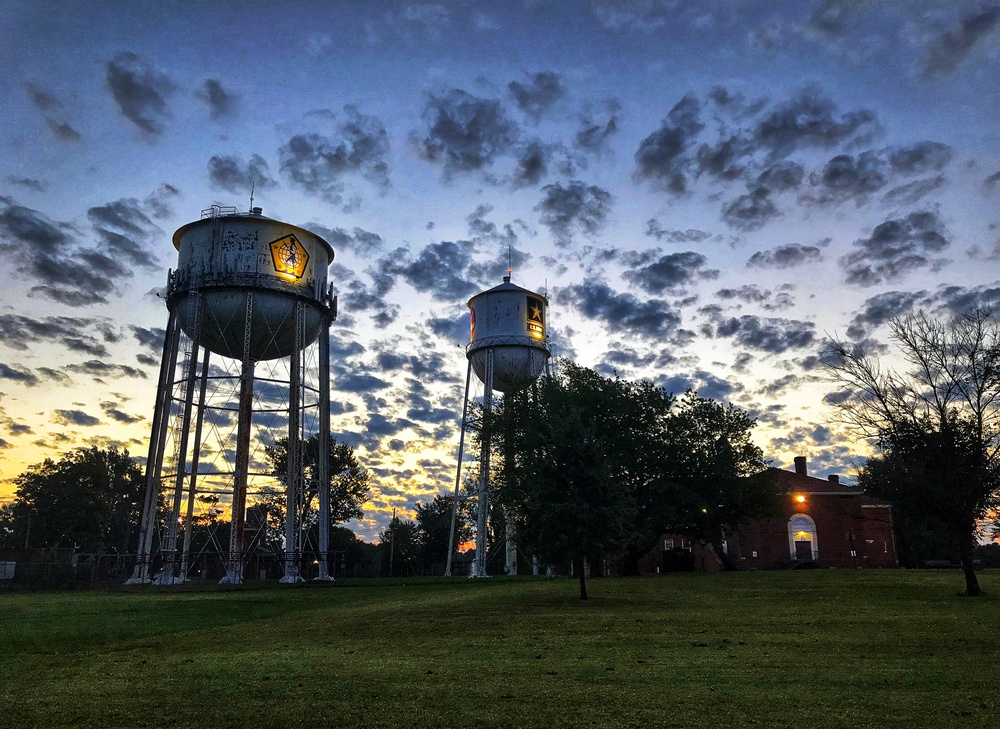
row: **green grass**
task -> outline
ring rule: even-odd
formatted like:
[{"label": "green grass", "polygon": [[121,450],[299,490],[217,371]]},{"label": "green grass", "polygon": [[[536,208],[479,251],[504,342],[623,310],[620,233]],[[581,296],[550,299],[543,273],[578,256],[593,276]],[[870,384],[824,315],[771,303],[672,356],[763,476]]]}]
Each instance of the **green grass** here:
[{"label": "green grass", "polygon": [[152,589],[127,592],[0,595],[0,726],[179,726],[568,727],[587,726],[642,727],[981,727],[993,724],[1000,708],[994,677],[999,656],[1000,574],[982,573],[983,588],[999,597],[963,599],[959,572],[817,572],[694,574],[589,581],[591,600],[579,602],[576,582],[564,579],[416,580],[348,583],[321,587],[266,586],[223,591]]}]

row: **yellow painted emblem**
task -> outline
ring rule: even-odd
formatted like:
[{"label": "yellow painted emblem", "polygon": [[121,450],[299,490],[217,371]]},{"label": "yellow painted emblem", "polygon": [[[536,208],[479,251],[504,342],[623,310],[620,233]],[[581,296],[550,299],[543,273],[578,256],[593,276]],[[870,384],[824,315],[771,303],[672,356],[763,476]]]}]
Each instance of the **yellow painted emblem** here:
[{"label": "yellow painted emblem", "polygon": [[303,275],[310,255],[292,233],[270,243],[270,247],[274,268],[278,273],[298,279]]}]

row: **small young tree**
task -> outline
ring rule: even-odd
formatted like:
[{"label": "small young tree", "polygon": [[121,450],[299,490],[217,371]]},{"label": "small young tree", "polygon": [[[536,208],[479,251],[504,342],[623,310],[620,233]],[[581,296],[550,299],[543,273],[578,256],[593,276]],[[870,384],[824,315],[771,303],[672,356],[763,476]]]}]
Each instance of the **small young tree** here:
[{"label": "small young tree", "polygon": [[832,379],[850,394],[838,404],[840,419],[871,441],[877,452],[860,474],[860,484],[897,502],[906,501],[909,513],[922,515],[927,522],[942,526],[956,545],[963,566],[967,596],[982,595],[974,569],[973,554],[981,522],[996,505],[1000,486],[1000,323],[989,311],[977,310],[944,322],[921,313],[889,320],[890,336],[908,369],[902,372],[886,367],[858,347],[833,341],[827,367]]},{"label": "small young tree", "polygon": [[[362,508],[370,497],[371,478],[369,473],[359,462],[350,445],[331,439],[329,457],[331,526],[364,516]],[[317,498],[319,444],[318,437],[314,435],[299,444],[299,451],[302,456],[307,487],[303,521],[309,523],[310,513],[314,508],[313,503]],[[271,468],[271,474],[284,485],[287,478],[288,437],[279,438],[272,446],[265,447],[265,455]],[[275,500],[274,508],[283,515],[285,507]]]},{"label": "small young tree", "polygon": [[620,408],[614,404],[621,394],[622,381],[605,379],[593,371],[566,362],[557,377],[542,377],[530,398],[510,398],[505,403],[506,415],[516,427],[504,428],[508,463],[496,498],[506,511],[507,519],[516,523],[519,537],[542,561],[554,562],[570,558],[579,577],[580,599],[587,599],[585,560],[589,555],[623,547],[635,518],[635,504],[616,466],[623,461],[619,446],[628,433],[621,430]]}]

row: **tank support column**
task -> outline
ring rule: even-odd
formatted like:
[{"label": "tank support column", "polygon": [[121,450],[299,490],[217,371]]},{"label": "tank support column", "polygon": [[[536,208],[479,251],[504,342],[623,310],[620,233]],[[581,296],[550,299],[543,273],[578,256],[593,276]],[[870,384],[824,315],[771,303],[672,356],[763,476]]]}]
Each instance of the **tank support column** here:
[{"label": "tank support column", "polygon": [[286,474],[286,511],[285,518],[284,573],[280,583],[294,583],[301,582],[298,561],[299,557],[297,524],[301,523],[301,527],[306,528],[298,509],[304,507],[304,483],[301,450],[304,445],[301,438],[300,411],[301,368],[303,344],[302,326],[303,328],[302,304],[299,300],[294,306],[293,323],[295,334],[295,350],[289,357],[289,411]]},{"label": "tank support column", "polygon": [[328,561],[331,512],[330,496],[331,478],[330,450],[331,446],[330,419],[330,372],[329,355],[330,337],[329,328],[332,323],[332,318],[327,318],[320,330],[318,346],[319,386],[319,409],[317,469],[319,508],[319,557],[319,573],[315,580],[320,581],[332,581]]},{"label": "tank support column", "polygon": [[176,310],[171,309],[165,334],[152,426],[146,464],[144,501],[136,559],[132,575],[126,582],[127,585],[148,583],[150,566],[153,533],[156,529],[160,484],[159,478],[166,438],[169,418],[173,375],[176,364],[180,325]]},{"label": "tank support column", "polygon": [[248,478],[253,405],[254,375],[255,362],[250,358],[251,346],[251,326],[253,310],[253,292],[247,292],[242,364],[241,368],[234,478],[230,529],[229,562],[226,575],[221,579],[219,584],[242,584],[243,561],[243,537],[245,517],[246,494]]},{"label": "tank support column", "polygon": [[481,446],[476,543],[476,553],[472,577],[487,577],[487,537],[489,502],[490,444],[492,412],[492,397],[494,370],[494,348],[487,349],[484,376],[483,415],[481,431]]},{"label": "tank support column", "polygon": [[183,580],[187,580],[189,565],[190,546],[193,534],[193,522],[197,483],[205,408],[210,355],[209,350],[203,349],[202,368],[199,378],[200,385],[194,438],[194,442],[191,449],[191,461],[186,510],[184,537],[179,575]]},{"label": "tank support column", "polygon": [[460,492],[462,465],[464,453],[464,443],[467,424],[468,402],[472,368],[471,359],[468,363],[464,394],[459,446],[458,451],[456,477],[450,528],[448,553],[446,563],[445,576],[451,577],[452,558],[455,550],[455,541],[456,527],[460,497]]},{"label": "tank support column", "polygon": [[[163,556],[163,568],[153,581],[156,585],[167,586],[184,582],[185,575],[176,573],[176,552],[178,529],[181,518],[181,503],[183,498],[185,470],[187,463],[187,453],[198,366],[199,345],[197,335],[191,342],[189,351],[184,363],[184,399],[180,438],[175,448],[176,452],[175,464],[176,472],[170,512],[166,526],[166,531],[161,552]],[[200,297],[196,293],[188,302],[194,309],[194,320],[198,323],[200,312]]]}]

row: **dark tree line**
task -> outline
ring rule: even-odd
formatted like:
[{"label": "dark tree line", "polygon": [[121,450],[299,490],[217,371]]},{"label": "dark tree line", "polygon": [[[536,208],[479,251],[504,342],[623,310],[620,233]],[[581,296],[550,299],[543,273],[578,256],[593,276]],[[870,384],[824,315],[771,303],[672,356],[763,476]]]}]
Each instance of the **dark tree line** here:
[{"label": "dark tree line", "polygon": [[[31,466],[15,479],[16,490],[14,501],[0,509],[0,548],[72,549],[86,553],[124,554],[135,552],[144,487],[143,472],[125,449],[76,448],[55,461],[50,458]],[[349,445],[330,440],[331,549],[340,549],[338,539],[343,542],[343,535],[333,530],[337,524],[362,516],[362,507],[369,497],[371,476],[359,463]],[[193,519],[192,554],[222,550],[228,542],[229,522],[220,520],[219,497],[212,493],[198,496],[199,511]],[[300,445],[308,487],[305,496],[305,522],[310,532],[311,544],[316,545],[318,478],[317,438],[310,438]],[[274,489],[269,496],[266,492],[259,501],[269,506],[267,541],[283,539],[284,494]],[[287,461],[287,439],[282,439],[265,451],[275,477],[283,485]],[[161,512],[157,516],[161,520],[167,516]]]},{"label": "dark tree line", "polygon": [[[428,503],[415,502],[415,520],[403,519],[394,516],[387,527],[380,533],[378,546],[384,568],[383,574],[390,576],[413,576],[443,573],[448,550],[454,498],[449,495],[437,495]],[[456,522],[455,547],[473,538],[472,521],[469,506],[460,504]]]},{"label": "dark tree line", "polygon": [[48,549],[72,549],[86,553],[125,554],[135,547],[129,543],[137,529],[142,498],[143,480],[141,469],[130,457],[127,449],[90,447],[76,449],[55,460],[49,458],[32,466],[15,478],[16,491],[13,503],[5,507],[0,518],[0,536],[3,546]]}]

